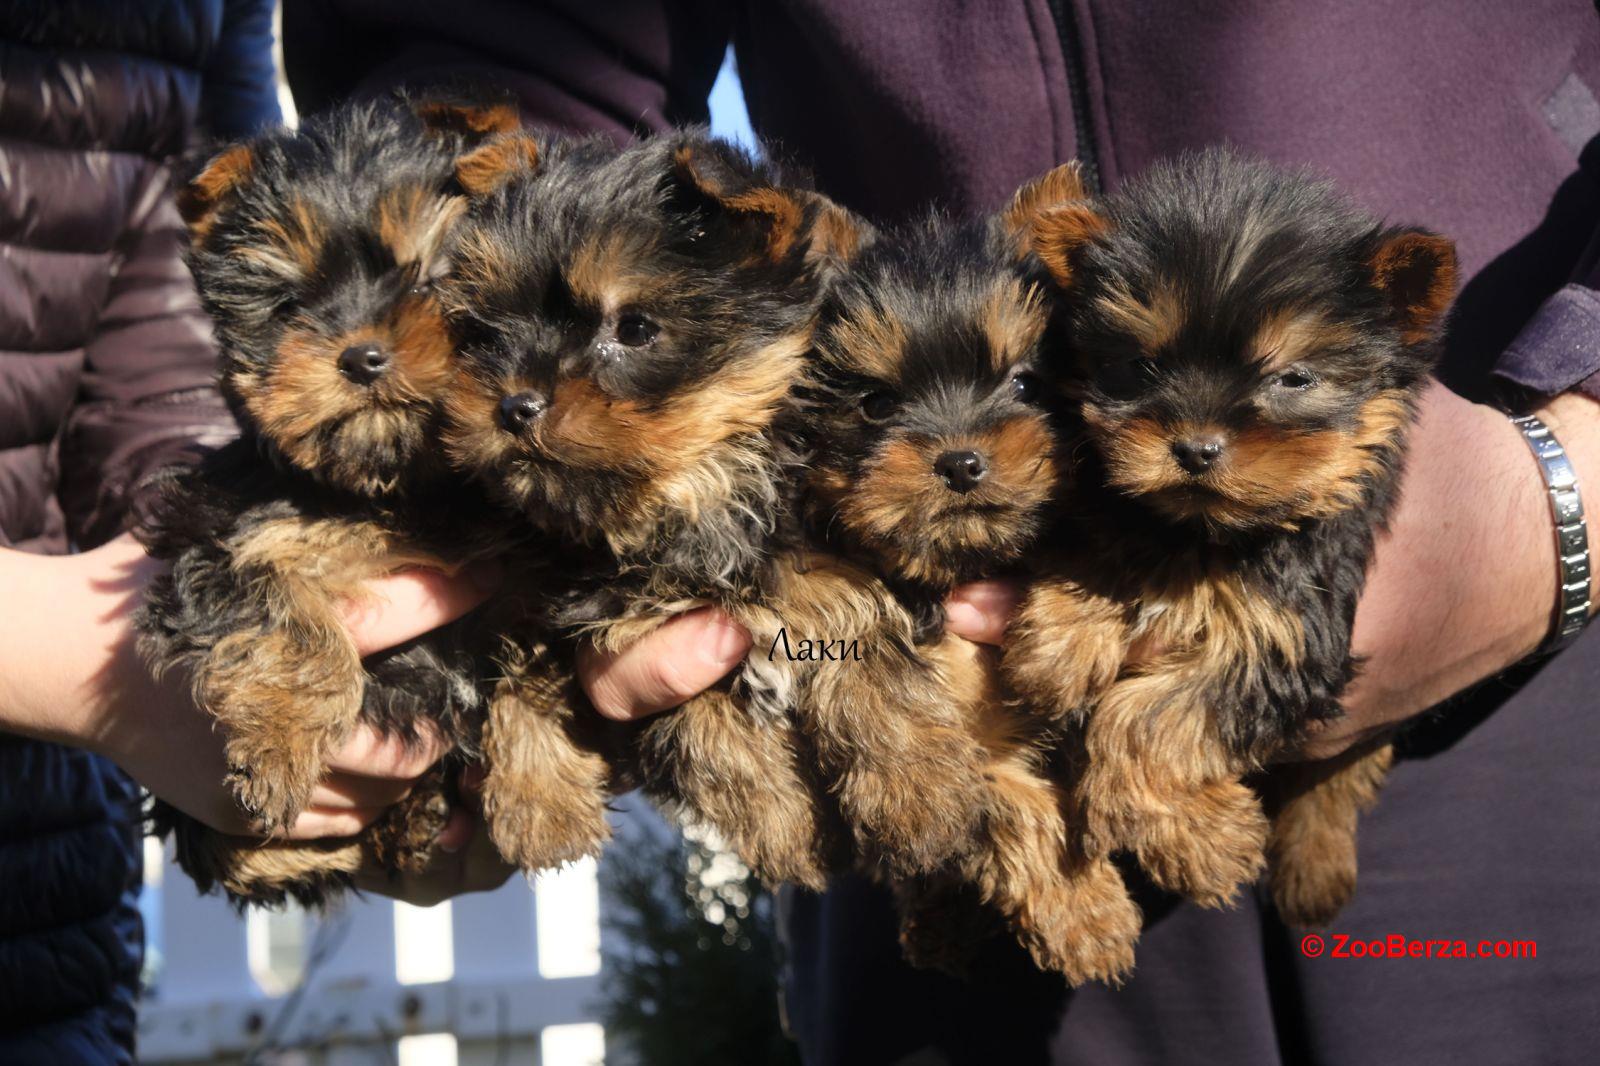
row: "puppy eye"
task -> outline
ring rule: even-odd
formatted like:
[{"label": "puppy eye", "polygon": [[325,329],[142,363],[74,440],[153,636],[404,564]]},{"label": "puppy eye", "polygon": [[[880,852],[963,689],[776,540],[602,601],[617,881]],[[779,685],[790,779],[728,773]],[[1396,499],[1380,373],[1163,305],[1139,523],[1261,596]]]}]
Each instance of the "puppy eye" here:
[{"label": "puppy eye", "polygon": [[643,316],[631,314],[620,317],[615,330],[615,337],[618,342],[627,347],[642,347],[654,340],[659,331],[659,326]]},{"label": "puppy eye", "polygon": [[1101,379],[1103,385],[1111,392],[1121,394],[1134,394],[1141,391],[1159,376],[1158,364],[1150,358],[1138,358],[1136,359],[1114,361],[1105,366]]},{"label": "puppy eye", "polygon": [[1034,403],[1043,397],[1043,383],[1036,375],[1026,372],[1018,374],[1011,379],[1011,385],[1013,396],[1018,400],[1024,403]]},{"label": "puppy eye", "polygon": [[870,393],[863,400],[861,405],[862,411],[866,418],[872,421],[881,421],[890,417],[894,414],[897,407],[897,400],[891,393],[884,391]]},{"label": "puppy eye", "polygon": [[413,284],[408,291],[408,295],[415,297],[421,297],[430,294],[434,288],[434,282],[430,279],[423,279]]},{"label": "puppy eye", "polygon": [[1282,388],[1301,391],[1314,387],[1317,383],[1316,378],[1308,372],[1300,369],[1289,369],[1273,380],[1273,385]]}]

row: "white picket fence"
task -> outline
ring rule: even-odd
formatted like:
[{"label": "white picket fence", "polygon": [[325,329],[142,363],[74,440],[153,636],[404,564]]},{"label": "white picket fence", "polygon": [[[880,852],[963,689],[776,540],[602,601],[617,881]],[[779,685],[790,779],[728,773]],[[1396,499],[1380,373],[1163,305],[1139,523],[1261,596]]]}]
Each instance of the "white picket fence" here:
[{"label": "white picket fence", "polygon": [[[370,896],[320,920],[304,914],[237,916],[222,898],[198,896],[191,882],[166,857],[147,866],[147,914],[154,975],[140,1013],[140,1060],[149,1063],[233,1063],[253,1059],[272,1066],[349,1066],[386,1063],[401,1066],[506,1066],[525,1063],[572,1066],[621,1061],[616,1048],[608,1057],[596,1007],[604,936],[595,862],[583,862],[530,883],[517,877],[495,892],[467,896],[424,910]],[[304,943],[314,960],[300,990],[275,989],[273,946],[303,921]],[[624,821],[655,821],[641,802],[617,816]]]}]

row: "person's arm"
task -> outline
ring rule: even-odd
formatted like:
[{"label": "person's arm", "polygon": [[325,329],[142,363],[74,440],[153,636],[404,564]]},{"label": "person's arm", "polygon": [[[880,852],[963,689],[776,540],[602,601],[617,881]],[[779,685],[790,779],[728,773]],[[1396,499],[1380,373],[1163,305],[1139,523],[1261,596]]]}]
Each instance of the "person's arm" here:
[{"label": "person's arm", "polygon": [[[137,654],[131,619],[146,585],[162,566],[126,534],[95,550],[70,556],[50,557],[0,549],[0,594],[7,607],[0,615],[0,730],[88,748],[111,758],[150,791],[215,828],[238,834],[250,830],[225,787],[222,744],[211,719],[194,706],[183,677],[154,681]],[[443,740],[428,734],[413,750],[363,725],[329,766],[329,774],[290,836],[305,838],[354,833],[398,799],[443,754]],[[372,583],[370,600],[351,607],[346,618],[358,646],[366,654],[406,641],[465,613],[483,599],[487,590],[467,576],[454,580],[433,572],[415,570]]]}]

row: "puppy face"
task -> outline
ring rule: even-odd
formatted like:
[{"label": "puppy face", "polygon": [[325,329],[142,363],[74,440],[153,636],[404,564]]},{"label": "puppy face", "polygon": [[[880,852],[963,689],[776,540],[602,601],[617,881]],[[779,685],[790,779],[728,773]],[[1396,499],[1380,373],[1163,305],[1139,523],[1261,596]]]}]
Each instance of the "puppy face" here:
[{"label": "puppy face", "polygon": [[1394,467],[1411,414],[1411,399],[1431,364],[1432,343],[1454,287],[1454,253],[1449,241],[1417,230],[1385,230],[1337,200],[1324,185],[1213,152],[1158,169],[1098,211],[1075,210],[1042,217],[1035,232],[1040,255],[1070,295],[1077,391],[1087,428],[1115,488],[1144,500],[1168,519],[1222,529],[1286,526],[1358,505],[1366,485]]},{"label": "puppy face", "polygon": [[818,197],[782,189],[738,151],[694,133],[652,140],[620,152],[590,141],[557,147],[535,163],[511,138],[463,161],[463,182],[483,195],[461,239],[451,301],[459,326],[466,372],[449,400],[448,446],[455,457],[538,521],[577,539],[632,548],[670,514],[686,518],[726,507],[765,475],[762,435],[785,405],[810,337],[819,272],[807,236],[823,204]]},{"label": "puppy face", "polygon": [[186,187],[180,200],[194,237],[190,260],[204,301],[216,322],[222,353],[221,386],[236,412],[286,463],[341,489],[367,494],[394,492],[424,453],[443,393],[452,376],[453,347],[434,288],[447,267],[450,241],[466,202],[454,185],[454,160],[475,136],[470,119],[496,128],[516,121],[510,108],[476,109],[433,102],[413,109],[394,103],[359,105],[311,120],[297,133],[279,132],[226,150]]},{"label": "puppy face", "polygon": [[816,346],[820,392],[812,444],[811,504],[817,526],[843,532],[901,578],[942,586],[980,575],[1019,557],[1036,533],[1063,471],[1058,429],[1039,354],[1051,319],[1045,289],[1022,276],[1015,236],[1000,220],[963,226],[936,219],[901,234],[879,238],[868,245],[827,300]]}]

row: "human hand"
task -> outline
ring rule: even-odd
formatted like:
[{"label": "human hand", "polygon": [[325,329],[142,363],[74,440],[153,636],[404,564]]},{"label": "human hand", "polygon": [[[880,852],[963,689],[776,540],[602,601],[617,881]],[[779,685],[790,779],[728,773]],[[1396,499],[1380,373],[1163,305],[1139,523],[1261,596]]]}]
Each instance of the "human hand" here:
[{"label": "human hand", "polygon": [[[1358,607],[1351,646],[1365,664],[1344,698],[1345,716],[1320,728],[1299,753],[1304,758],[1327,758],[1383,733],[1450,696],[1516,663],[1536,649],[1548,631],[1555,601],[1556,559],[1549,507],[1540,473],[1520,435],[1500,412],[1465,400],[1436,383],[1424,395],[1396,510],[1387,531],[1379,537],[1366,589]],[[974,641],[999,644],[1023,590],[1015,582],[980,582],[958,588],[946,606],[949,630]],[[1564,443],[1580,475],[1600,469],[1600,405],[1582,395],[1560,396],[1538,413]],[[1134,662],[1156,649],[1135,649]]]},{"label": "human hand", "polygon": [[[0,621],[0,727],[45,739],[87,747],[113,759],[151,792],[212,827],[235,835],[251,829],[223,783],[225,766],[221,739],[211,718],[195,707],[182,678],[152,679],[137,655],[131,619],[147,584],[162,568],[126,535],[95,551],[55,559],[0,551],[0,584],[9,592],[9,609]],[[425,729],[416,744],[408,746],[363,724],[333,757],[309,807],[284,835],[292,839],[353,835],[406,795],[416,779],[440,758],[448,745],[436,733]],[[488,595],[482,582],[413,570],[370,583],[366,601],[351,605],[346,618],[361,654],[370,654],[412,638],[462,615]]]},{"label": "human hand", "polygon": [[675,708],[722,678],[742,661],[752,644],[751,635],[721,610],[707,606],[674,618],[620,652],[603,652],[586,643],[578,650],[577,676],[596,711],[611,719],[628,720]]},{"label": "human hand", "polygon": [[449,820],[437,839],[430,866],[420,872],[403,874],[370,866],[355,874],[355,885],[359,889],[420,906],[431,906],[461,894],[495,890],[517,870],[503,859],[482,827],[481,790],[484,778],[482,768],[474,767],[463,772],[459,783],[463,803],[453,808]]}]

